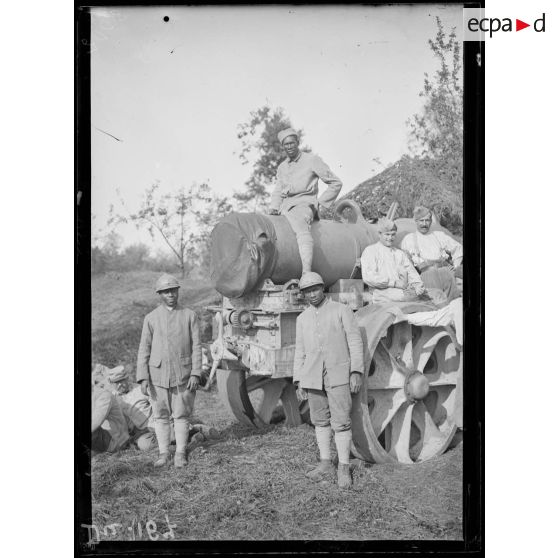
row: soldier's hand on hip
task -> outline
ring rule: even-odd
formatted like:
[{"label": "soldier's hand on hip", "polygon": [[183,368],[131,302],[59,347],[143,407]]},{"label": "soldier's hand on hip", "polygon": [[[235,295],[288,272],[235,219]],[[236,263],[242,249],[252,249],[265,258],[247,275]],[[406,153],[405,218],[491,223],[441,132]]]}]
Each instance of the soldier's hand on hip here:
[{"label": "soldier's hand on hip", "polygon": [[359,392],[362,384],[362,374],[358,372],[351,372],[350,377],[350,393],[355,394]]},{"label": "soldier's hand on hip", "polygon": [[199,386],[199,377],[197,376],[190,376],[187,386],[187,389],[191,391],[196,391]]},{"label": "soldier's hand on hip", "polygon": [[308,399],[308,395],[306,389],[302,388],[303,387],[298,387],[296,393],[298,401],[300,402],[304,401]]},{"label": "soldier's hand on hip", "polygon": [[143,395],[147,396],[149,395],[148,390],[149,387],[148,382],[147,380],[141,380],[140,383],[140,388]]}]

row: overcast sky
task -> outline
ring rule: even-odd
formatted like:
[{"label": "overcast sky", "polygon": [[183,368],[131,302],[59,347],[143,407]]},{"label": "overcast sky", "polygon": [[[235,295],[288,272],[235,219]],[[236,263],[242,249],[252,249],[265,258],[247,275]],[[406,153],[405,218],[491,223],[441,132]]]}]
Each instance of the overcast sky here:
[{"label": "overcast sky", "polygon": [[[409,6],[363,7],[190,7],[92,8],[91,58],[92,70],[92,212],[95,216],[94,229],[105,226],[110,203],[118,203],[116,189],[120,190],[131,210],[137,207],[142,192],[157,179],[165,191],[207,180],[215,191],[229,195],[242,188],[251,171],[237,156],[240,147],[236,127],[249,118],[249,112],[267,103],[274,107],[283,107],[295,126],[304,129],[306,143],[329,164],[344,182],[344,194],[407,152],[408,130],[404,122],[422,107],[420,96],[425,72],[432,74],[438,67],[427,41],[435,36],[437,14],[447,30],[455,26],[460,41],[462,34],[462,11],[459,6]],[[118,229],[126,244],[149,239],[131,227]]]}]

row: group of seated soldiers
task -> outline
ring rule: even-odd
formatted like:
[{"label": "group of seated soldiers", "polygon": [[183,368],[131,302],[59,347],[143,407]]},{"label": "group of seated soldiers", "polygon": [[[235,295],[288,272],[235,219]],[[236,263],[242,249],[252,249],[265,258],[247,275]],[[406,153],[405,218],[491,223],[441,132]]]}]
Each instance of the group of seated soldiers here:
[{"label": "group of seated soldiers", "polygon": [[[142,451],[148,451],[158,446],[155,431],[155,421],[151,398],[142,392],[139,385],[133,387],[125,367],[121,365],[111,369],[97,363],[92,372],[92,413],[91,428],[92,436],[91,449],[93,454],[105,452],[112,453],[132,446]],[[204,442],[218,437],[218,431],[201,423],[189,424],[188,443],[187,449],[190,452]],[[171,423],[171,444],[175,441],[174,430]]]},{"label": "group of seated soldiers", "polygon": [[438,310],[401,314],[400,319],[404,319],[416,325],[445,326],[454,326],[457,348],[461,349],[463,332],[462,323],[462,307],[461,288],[463,251],[462,245],[443,231],[431,229],[433,218],[431,210],[422,206],[415,208],[413,216],[416,223],[416,232],[407,234],[402,240],[401,249],[394,246],[397,229],[396,223],[389,219],[381,219],[378,223],[379,242],[369,246],[363,251],[360,261],[363,281],[372,289],[372,303],[407,302],[425,300],[432,301]]}]

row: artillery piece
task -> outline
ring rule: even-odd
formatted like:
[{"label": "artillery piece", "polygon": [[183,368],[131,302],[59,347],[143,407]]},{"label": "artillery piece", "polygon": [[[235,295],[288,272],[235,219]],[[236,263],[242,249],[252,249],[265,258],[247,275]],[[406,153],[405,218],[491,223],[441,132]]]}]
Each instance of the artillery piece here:
[{"label": "artillery piece", "polygon": [[[337,204],[334,221],[322,220],[313,223],[314,252],[313,267],[325,280],[326,296],[349,305],[353,310],[364,340],[365,374],[362,389],[353,399],[352,419],[353,441],[352,454],[364,460],[378,463],[389,462],[416,463],[440,455],[449,447],[458,427],[462,426],[462,358],[449,331],[440,327],[420,327],[396,320],[392,305],[371,304],[369,290],[360,277],[360,257],[365,247],[379,240],[376,226],[365,221],[357,205],[349,200]],[[307,403],[299,403],[292,381],[296,318],[307,306],[295,280],[302,273],[296,238],[285,217],[234,213],[223,218],[212,231],[212,280],[223,297],[223,306],[209,308],[215,312],[216,338],[212,345],[213,365],[211,379],[216,372],[220,398],[240,422],[258,428],[269,424],[279,403],[289,426],[309,421]],[[406,233],[416,230],[413,219],[398,219],[397,246]],[[401,307],[405,313],[434,309],[427,302],[409,302]],[[442,228],[436,222],[432,228]]]}]

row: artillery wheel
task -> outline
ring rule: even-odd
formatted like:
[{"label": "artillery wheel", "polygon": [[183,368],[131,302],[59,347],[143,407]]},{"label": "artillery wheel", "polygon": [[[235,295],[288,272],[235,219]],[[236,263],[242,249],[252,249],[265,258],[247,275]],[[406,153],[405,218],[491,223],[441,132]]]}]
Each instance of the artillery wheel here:
[{"label": "artillery wheel", "polygon": [[296,396],[296,390],[292,383],[290,378],[271,378],[266,376],[248,375],[246,370],[240,369],[229,370],[219,369],[217,373],[217,382],[220,398],[225,405],[242,424],[258,428],[262,428],[270,424],[278,415],[277,406],[282,403],[282,414],[288,426],[297,426],[308,420],[307,402],[300,404]]},{"label": "artillery wheel", "polygon": [[425,461],[442,454],[449,446],[461,421],[462,397],[462,359],[454,344],[450,335],[444,328],[420,327],[401,322],[389,327],[386,336],[370,351],[368,376],[354,402],[352,415],[353,445],[352,452],[357,457],[375,463],[396,462],[409,464]]}]

